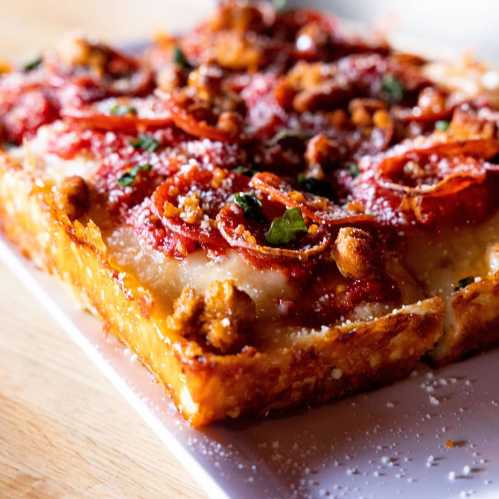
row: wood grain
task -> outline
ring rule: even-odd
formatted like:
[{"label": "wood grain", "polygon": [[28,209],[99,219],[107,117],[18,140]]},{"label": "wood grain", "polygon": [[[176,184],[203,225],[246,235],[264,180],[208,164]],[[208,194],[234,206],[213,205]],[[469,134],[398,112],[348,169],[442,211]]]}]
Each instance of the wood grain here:
[{"label": "wood grain", "polygon": [[14,276],[2,265],[0,269],[0,313],[2,318],[0,332],[0,496],[4,498],[165,498],[191,499],[205,497],[189,475],[157,439],[138,416],[42,308],[16,280]]},{"label": "wood grain", "polygon": [[[175,498],[190,499],[206,497],[188,474],[145,425],[141,419],[4,266],[0,266],[0,498]],[[166,29],[174,31],[184,29],[210,9],[210,2],[202,0],[144,0],[140,1],[94,0],[63,2],[59,0],[0,0],[0,58],[22,59],[51,46],[68,31],[82,31],[98,37],[117,41],[142,39],[157,30]]]}]

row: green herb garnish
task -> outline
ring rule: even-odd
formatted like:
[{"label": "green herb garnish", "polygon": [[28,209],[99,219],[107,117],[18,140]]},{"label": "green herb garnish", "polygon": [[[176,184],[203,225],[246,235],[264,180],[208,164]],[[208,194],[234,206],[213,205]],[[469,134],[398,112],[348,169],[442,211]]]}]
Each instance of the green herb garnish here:
[{"label": "green herb garnish", "polygon": [[269,141],[269,145],[276,145],[282,141],[288,139],[305,140],[309,139],[314,135],[308,131],[289,129],[283,129],[274,135]]},{"label": "green herb garnish", "polygon": [[273,7],[274,7],[276,11],[284,11],[287,6],[287,0],[272,0]]},{"label": "green herb garnish", "polygon": [[154,137],[150,135],[143,134],[130,141],[131,145],[136,149],[140,149],[149,152],[153,152],[157,149],[160,144]]},{"label": "green herb garnish", "polygon": [[176,46],[173,51],[173,55],[172,57],[174,64],[175,64],[181,68],[187,70],[191,70],[194,68],[193,66],[188,60],[184,53],[181,49],[180,47]]},{"label": "green herb garnish", "polygon": [[233,172],[244,175],[250,177],[252,177],[256,172],[256,170],[240,165],[233,169]]},{"label": "green herb garnish", "polygon": [[118,180],[118,182],[121,186],[126,187],[131,185],[134,183],[137,176],[140,172],[147,172],[151,171],[152,167],[150,164],[141,164],[136,166],[135,166],[121,176]]},{"label": "green herb garnish", "polygon": [[384,99],[391,103],[399,103],[404,97],[405,89],[403,85],[399,79],[393,75],[389,74],[384,76],[382,82],[381,89]]},{"label": "green herb garnish", "polygon": [[331,199],[335,196],[334,195],[331,186],[328,182],[310,177],[306,177],[304,174],[300,174],[297,179],[298,184],[301,189],[305,191],[316,195],[321,196]]},{"label": "green herb garnish", "polygon": [[307,233],[307,229],[301,212],[299,208],[292,208],[286,210],[282,216],[273,220],[269,229],[265,234],[265,238],[268,243],[274,246],[278,246],[285,245],[295,240],[300,234]]},{"label": "green herb garnish", "polygon": [[109,113],[110,114],[114,116],[118,116],[137,115],[138,113],[136,108],[132,106],[119,104],[115,104],[110,108]]},{"label": "green herb garnish", "polygon": [[43,57],[39,56],[24,64],[22,68],[24,72],[29,72],[34,70],[38,68],[43,62]]},{"label": "green herb garnish", "polygon": [[250,193],[238,193],[234,195],[234,202],[241,208],[242,208],[246,217],[259,221],[263,221],[263,216],[261,212],[261,203],[256,196]]},{"label": "green herb garnish", "polygon": [[454,288],[454,291],[457,291],[466,287],[470,284],[472,284],[475,280],[476,279],[472,276],[468,276],[459,280],[457,284]]},{"label": "green herb garnish", "polygon": [[435,124],[435,129],[439,131],[444,132],[448,129],[450,124],[449,121],[445,120],[438,120]]},{"label": "green herb garnish", "polygon": [[360,170],[358,164],[354,162],[350,162],[346,164],[346,167],[348,171],[353,178],[355,178],[360,174]]}]

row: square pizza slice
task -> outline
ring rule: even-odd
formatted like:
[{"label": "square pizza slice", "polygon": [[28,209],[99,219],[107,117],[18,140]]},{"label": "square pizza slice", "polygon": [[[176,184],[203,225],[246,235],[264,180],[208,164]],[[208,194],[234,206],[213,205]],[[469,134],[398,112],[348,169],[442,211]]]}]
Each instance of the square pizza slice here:
[{"label": "square pizza slice", "polygon": [[408,375],[422,358],[441,365],[497,342],[499,277],[497,158],[499,146],[493,89],[485,87],[487,68],[473,67],[474,92],[461,88],[456,66],[434,65],[418,56],[397,52],[381,40],[361,38],[345,31],[332,16],[309,10],[275,11],[270,5],[222,2],[213,17],[182,37],[162,36],[137,58],[84,38],[70,38],[32,65],[0,76],[0,228],[27,257],[68,284],[84,307],[103,320],[105,330],[130,347],[171,394],[180,412],[194,425],[321,402],[384,384]]}]

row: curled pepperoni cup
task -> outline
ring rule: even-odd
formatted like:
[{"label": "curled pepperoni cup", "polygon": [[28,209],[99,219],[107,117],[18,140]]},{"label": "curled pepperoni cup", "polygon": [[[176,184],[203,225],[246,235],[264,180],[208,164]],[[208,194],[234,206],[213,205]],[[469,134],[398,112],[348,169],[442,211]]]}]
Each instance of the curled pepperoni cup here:
[{"label": "curled pepperoni cup", "polygon": [[459,216],[465,220],[480,219],[485,216],[492,202],[492,187],[487,181],[489,173],[499,172],[497,165],[490,164],[482,160],[469,157],[458,157],[450,159],[431,159],[421,163],[411,162],[406,163],[396,180],[392,181],[381,178],[377,181],[382,188],[395,194],[400,198],[400,210],[411,213],[416,222],[423,224],[427,224],[438,221],[455,219]]},{"label": "curled pepperoni cup", "polygon": [[169,112],[165,111],[154,97],[142,99],[138,98],[130,99],[126,98],[116,99],[109,99],[93,104],[89,104],[78,107],[70,107],[63,110],[63,117],[76,124],[89,128],[116,131],[130,131],[159,128],[172,125],[172,118]]},{"label": "curled pepperoni cup", "polygon": [[78,85],[88,85],[90,81],[103,92],[105,96],[141,96],[152,90],[153,82],[153,75],[151,71],[132,57],[103,44],[93,42],[81,37],[69,37],[61,43],[53,56],[48,58],[46,66],[53,84],[65,84],[69,80]]},{"label": "curled pepperoni cup", "polygon": [[231,138],[229,134],[207,121],[206,116],[203,118],[198,118],[192,113],[189,105],[182,105],[176,101],[173,97],[160,94],[164,96],[165,107],[169,112],[173,121],[178,128],[193,136],[200,138],[206,138],[218,141],[229,141]]},{"label": "curled pepperoni cup", "polygon": [[409,141],[393,148],[392,150],[382,157],[377,166],[377,170],[381,176],[391,177],[401,171],[406,163],[412,159],[419,161],[432,157],[441,158],[466,157],[483,158],[487,159],[492,157],[499,153],[499,140],[491,138],[474,138],[467,140],[449,140],[431,137],[427,140]]},{"label": "curled pepperoni cup", "polygon": [[[230,203],[221,209],[216,218],[217,228],[230,247],[245,250],[257,257],[264,257],[276,259],[295,260],[305,261],[326,251],[331,244],[331,235],[325,230],[314,225],[306,227],[300,214],[293,215],[288,212],[293,210],[287,210],[281,217],[274,219],[269,229],[265,231],[264,227],[268,227],[268,223],[259,225],[248,220],[245,215],[244,210],[234,204]],[[287,248],[278,247],[270,244],[273,239],[272,234],[272,228],[276,221],[287,220],[283,223],[291,227],[295,224],[292,229],[294,236],[288,237],[281,231],[278,236],[287,241]],[[296,217],[301,218],[302,225],[298,230]],[[295,236],[299,231],[300,237]]]},{"label": "curled pepperoni cup", "polygon": [[374,220],[371,216],[364,214],[357,214],[351,213],[336,205],[326,198],[295,190],[278,176],[271,173],[264,172],[255,174],[250,181],[250,186],[256,190],[267,195],[272,200],[281,203],[287,208],[299,208],[303,216],[317,224],[329,226],[352,224],[370,222]]},{"label": "curled pepperoni cup", "polygon": [[482,138],[477,134],[468,134],[474,138],[458,140],[446,133],[441,136],[433,136],[425,140],[409,142],[396,147],[379,160],[372,175],[366,171],[357,182],[357,189],[360,193],[365,186],[372,184],[372,189],[364,189],[364,192],[371,192],[372,209],[377,212],[382,205],[404,215],[396,219],[398,223],[411,225],[416,224],[426,225],[446,221],[458,222],[483,219],[492,207],[494,195],[494,174],[499,171],[498,166],[485,160],[499,154],[499,141],[493,138]]},{"label": "curled pepperoni cup", "polygon": [[191,166],[183,169],[168,179],[156,189],[152,197],[153,211],[161,220],[166,227],[173,232],[196,242],[202,247],[218,252],[226,248],[227,243],[217,230],[215,219],[218,212],[233,192],[237,192],[245,189],[248,181],[245,176],[228,172],[217,168],[209,170],[196,166]]}]

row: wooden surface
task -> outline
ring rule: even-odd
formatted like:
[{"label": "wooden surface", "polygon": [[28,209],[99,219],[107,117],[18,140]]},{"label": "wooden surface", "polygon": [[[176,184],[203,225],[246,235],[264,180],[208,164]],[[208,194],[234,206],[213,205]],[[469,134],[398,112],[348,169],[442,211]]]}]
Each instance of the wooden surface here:
[{"label": "wooden surface", "polygon": [[[201,498],[205,496],[188,474],[145,425],[141,419],[4,266],[0,266],[0,498],[135,498]],[[187,27],[191,19],[198,17],[210,7],[208,1],[186,0],[139,1],[95,0],[62,2],[58,0],[0,0],[0,57],[23,59],[51,45],[66,31],[80,30],[112,40],[139,39],[152,31],[166,27],[172,30]]]},{"label": "wooden surface", "polygon": [[69,498],[174,498],[191,499],[206,497],[189,475],[146,426],[141,419],[127,403],[15,278],[10,271],[0,264],[0,392],[0,498],[34,498],[38,499]]}]

